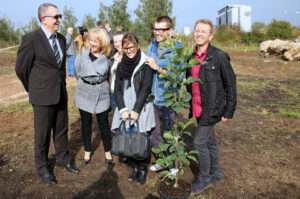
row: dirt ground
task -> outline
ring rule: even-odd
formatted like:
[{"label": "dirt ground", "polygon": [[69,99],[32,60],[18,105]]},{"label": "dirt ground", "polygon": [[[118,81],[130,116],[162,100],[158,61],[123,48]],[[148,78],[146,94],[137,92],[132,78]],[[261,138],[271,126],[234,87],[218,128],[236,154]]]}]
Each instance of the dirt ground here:
[{"label": "dirt ground", "polygon": [[[215,184],[198,195],[191,195],[193,199],[212,198],[236,199],[245,198],[281,198],[300,198],[300,123],[299,119],[300,107],[300,62],[285,62],[275,57],[266,59],[261,57],[257,51],[229,51],[234,69],[237,75],[238,95],[238,105],[233,119],[217,125],[215,129],[221,158],[221,164],[224,175],[224,182]],[[93,154],[91,163],[85,166],[82,161],[83,155],[83,145],[81,137],[79,112],[73,103],[75,89],[74,80],[70,80],[68,91],[69,95],[69,148],[77,166],[82,170],[79,174],[72,174],[55,164],[53,144],[50,149],[50,161],[55,175],[58,181],[57,185],[44,184],[35,171],[33,140],[34,135],[32,109],[26,100],[26,94],[14,74],[15,55],[0,53],[0,198],[66,198],[141,199],[152,199],[159,198],[157,188],[159,182],[160,174],[149,171],[145,186],[139,186],[132,182],[128,182],[127,178],[132,168],[118,162],[118,158],[114,156],[114,165],[112,169],[108,169],[105,163],[103,146],[98,128],[94,119],[93,122]],[[192,184],[198,166],[194,163],[187,167],[184,179]],[[182,112],[182,120],[186,120],[187,112]],[[192,139],[187,137],[188,146],[192,146]],[[191,132],[196,127],[190,127]]]}]

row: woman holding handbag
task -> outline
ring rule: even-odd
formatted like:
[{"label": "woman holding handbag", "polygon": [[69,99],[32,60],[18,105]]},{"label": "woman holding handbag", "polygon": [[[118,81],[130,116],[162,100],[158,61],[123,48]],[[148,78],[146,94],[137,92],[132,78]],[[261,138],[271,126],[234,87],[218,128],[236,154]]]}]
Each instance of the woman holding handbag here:
[{"label": "woman holding handbag", "polygon": [[[155,122],[153,105],[150,99],[153,74],[153,70],[145,63],[145,54],[140,50],[137,37],[132,33],[128,33],[124,35],[122,41],[123,57],[117,68],[117,71],[115,83],[115,91],[117,106],[114,113],[112,124],[112,130],[118,129],[122,121],[124,121],[126,130],[129,129],[132,131],[137,128],[135,125],[138,120],[138,127],[140,132],[150,132],[151,129],[155,127]],[[128,180],[132,181],[136,180],[137,184],[143,185],[146,180],[148,161],[149,157],[144,158],[146,159],[138,160],[132,158],[131,162],[133,166],[133,172],[129,175]]]},{"label": "woman holding handbag", "polygon": [[104,29],[92,29],[90,32],[90,45],[89,49],[80,51],[76,59],[75,66],[75,70],[78,81],[75,97],[75,104],[78,108],[80,113],[82,126],[82,134],[85,152],[83,160],[85,164],[89,164],[91,157],[91,148],[92,118],[92,114],[96,114],[96,116],[104,147],[106,162],[111,165],[112,164],[111,145],[111,137],[108,119],[108,110],[110,106],[109,87],[108,80],[109,64],[110,62],[107,56],[110,54],[110,39],[107,33]]}]

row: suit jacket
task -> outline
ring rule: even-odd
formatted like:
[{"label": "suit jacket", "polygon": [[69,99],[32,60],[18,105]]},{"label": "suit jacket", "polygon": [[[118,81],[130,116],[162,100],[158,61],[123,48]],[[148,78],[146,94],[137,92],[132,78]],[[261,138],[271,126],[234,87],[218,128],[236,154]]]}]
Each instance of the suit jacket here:
[{"label": "suit jacket", "polygon": [[76,54],[76,46],[73,39],[71,35],[67,33],[65,39],[66,37],[66,54],[71,56],[71,55],[75,56]]},{"label": "suit jacket", "polygon": [[66,41],[63,35],[57,33],[57,38],[59,41],[60,46],[63,53],[63,58],[60,66],[57,64],[55,56],[51,46],[45,34],[41,28],[37,30],[29,33],[23,36],[21,44],[18,50],[16,64],[15,69],[17,75],[23,84],[24,88],[29,94],[29,101],[31,104],[42,105],[53,105],[58,103],[61,97],[65,97],[67,101],[66,81],[65,83],[66,75],[65,65],[66,53]]}]

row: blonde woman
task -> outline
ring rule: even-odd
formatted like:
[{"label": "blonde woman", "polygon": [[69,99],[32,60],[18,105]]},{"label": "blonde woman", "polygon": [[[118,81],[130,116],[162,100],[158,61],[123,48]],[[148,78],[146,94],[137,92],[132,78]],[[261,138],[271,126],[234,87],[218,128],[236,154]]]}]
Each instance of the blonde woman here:
[{"label": "blonde woman", "polygon": [[108,121],[108,110],[110,106],[109,85],[108,81],[109,65],[109,59],[107,58],[110,53],[111,48],[110,43],[110,39],[107,33],[104,29],[93,29],[89,31],[90,39],[90,47],[86,50],[81,50],[76,59],[75,66],[76,76],[78,80],[75,97],[75,104],[78,108],[80,113],[82,125],[82,134],[85,152],[83,162],[87,165],[91,159],[91,138],[92,118],[92,114],[96,114],[98,124],[103,142],[105,153],[106,162],[112,165],[111,146],[111,140],[110,129]]}]

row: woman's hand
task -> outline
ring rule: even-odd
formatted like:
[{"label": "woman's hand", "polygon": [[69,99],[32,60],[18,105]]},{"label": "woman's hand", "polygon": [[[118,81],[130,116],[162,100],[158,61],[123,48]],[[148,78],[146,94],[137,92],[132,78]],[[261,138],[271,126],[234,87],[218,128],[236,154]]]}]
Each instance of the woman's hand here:
[{"label": "woman's hand", "polygon": [[125,111],[121,113],[122,120],[125,121],[130,118],[130,112],[129,111]]},{"label": "woman's hand", "polygon": [[155,59],[151,57],[145,57],[145,63],[149,65],[153,70],[157,70],[157,65]]},{"label": "woman's hand", "polygon": [[135,121],[138,119],[139,115],[140,114],[135,113],[137,112],[131,111],[130,114],[131,119]]}]

